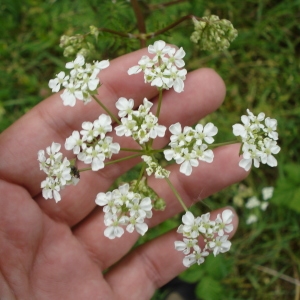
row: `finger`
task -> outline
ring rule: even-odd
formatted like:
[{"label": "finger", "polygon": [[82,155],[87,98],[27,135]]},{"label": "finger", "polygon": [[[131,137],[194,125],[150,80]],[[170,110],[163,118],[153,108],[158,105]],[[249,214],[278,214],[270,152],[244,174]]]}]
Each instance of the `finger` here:
[{"label": "finger", "polygon": [[[218,148],[214,151],[215,155],[213,163],[203,163],[193,170],[192,176],[188,177],[178,173],[179,166],[175,165],[170,167],[171,173],[170,180],[182,197],[185,203],[188,207],[202,199],[228,186],[245,178],[247,174],[243,169],[238,166],[239,158],[238,151],[240,146],[236,145],[231,145]],[[103,214],[99,208],[92,215],[81,223],[74,229],[74,233],[77,237],[99,263],[101,269],[104,270],[115,263],[128,252],[136,241],[139,235],[125,233],[125,235],[119,239],[109,240],[103,234],[105,227],[104,225]],[[148,220],[149,227],[152,227],[184,210],[170,189],[165,180],[150,178],[149,184],[166,202],[166,209],[163,211],[154,211],[152,218]]]},{"label": "finger", "polygon": [[[79,101],[73,108],[63,106],[59,94],[55,94],[39,104],[26,114],[0,135],[0,154],[1,158],[0,171],[0,177],[10,182],[23,186],[34,196],[40,192],[40,183],[44,177],[37,164],[37,153],[39,149],[44,149],[54,141],[59,143],[64,144],[66,137],[70,136],[73,130],[79,130],[83,121],[94,121],[103,111],[98,104],[94,101],[86,105]],[[101,71],[100,78],[102,85],[99,89],[99,93],[98,97],[112,112],[116,112],[115,102],[120,97],[134,98],[137,105],[144,97],[151,98],[157,94],[157,90],[149,85],[145,85],[142,74],[138,74],[130,78],[127,73],[128,68],[136,64],[142,55],[146,53],[146,48],[123,56],[112,61],[109,68]]]},{"label": "finger", "polygon": [[[213,71],[209,69],[203,69],[190,73],[186,81],[186,92],[183,94],[179,94],[172,91],[168,91],[163,98],[164,103],[161,112],[160,120],[167,127],[174,123],[179,122],[192,125],[200,119],[215,110],[223,102],[225,91],[224,84],[220,77]],[[111,186],[115,179],[134,166],[140,159],[111,165],[106,167],[97,172],[86,172],[82,173],[80,182],[76,187],[68,186],[62,193],[62,200],[57,204],[53,201],[46,201],[40,196],[36,199],[44,211],[53,218],[62,220],[72,226],[80,221],[90,213],[95,206],[95,199],[98,192],[105,191]],[[168,136],[159,139],[156,145],[161,146],[165,145],[168,141]],[[123,138],[122,142],[126,139],[130,141],[132,146],[137,144],[130,138]]]},{"label": "finger", "polygon": [[[156,290],[186,269],[182,262],[184,256],[182,252],[179,252],[174,249],[174,242],[177,240],[182,240],[182,235],[176,233],[176,229],[149,242],[137,248],[124,258],[109,271],[105,276],[106,279],[115,293],[117,299],[121,298],[125,300],[128,299],[150,299]],[[211,219],[215,219],[218,213],[221,213],[222,209],[211,213]],[[238,220],[236,214],[233,220],[234,229],[237,229]],[[128,293],[128,282],[132,282],[136,288],[130,289],[130,293]],[[204,246],[203,238],[199,238],[199,243],[202,250]],[[234,233],[233,231],[230,235],[231,238]]]}]

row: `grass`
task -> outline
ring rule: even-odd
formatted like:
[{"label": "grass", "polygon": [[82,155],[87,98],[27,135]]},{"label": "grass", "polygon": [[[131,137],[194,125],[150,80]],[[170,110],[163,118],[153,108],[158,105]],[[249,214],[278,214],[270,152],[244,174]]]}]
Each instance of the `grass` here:
[{"label": "grass", "polygon": [[[227,89],[226,99],[222,107],[206,119],[216,123],[220,130],[219,136],[226,140],[231,138],[231,125],[239,121],[240,116],[248,107],[256,113],[261,111],[278,120],[281,151],[278,157],[279,168],[263,168],[255,171],[242,183],[250,192],[245,198],[241,193],[241,185],[237,184],[205,200],[212,209],[228,204],[236,207],[240,217],[240,226],[234,239],[232,252],[215,262],[216,269],[212,262],[197,268],[192,268],[182,276],[185,280],[197,283],[196,293],[202,296],[198,299],[222,299],[232,299],[300,299],[300,236],[299,232],[300,204],[300,163],[299,159],[300,145],[299,137],[300,117],[299,99],[300,67],[300,0],[258,0],[242,1],[226,0],[204,1],[192,0],[165,8],[154,6],[163,1],[141,1],[144,12],[147,16],[147,27],[149,31],[165,26],[181,16],[192,13],[201,16],[206,13],[216,14],[223,18],[230,19],[239,32],[239,36],[227,52],[219,53],[200,52],[187,38],[193,30],[191,23],[184,23],[161,37],[172,43],[183,46],[188,54],[188,70],[200,67],[211,67],[218,71],[226,83]],[[50,94],[47,84],[49,79],[63,67],[67,59],[62,56],[62,50],[58,47],[60,35],[87,32],[89,25],[112,28],[116,30],[127,31],[135,30],[134,17],[127,2],[119,0],[114,5],[109,1],[86,0],[82,1],[3,0],[0,5],[0,16],[2,23],[0,30],[0,55],[1,59],[0,72],[0,131],[2,131],[32,107]],[[244,202],[251,195],[260,195],[261,189],[266,186],[275,186],[275,193],[267,210],[256,223],[251,225],[246,224],[247,210],[233,202],[239,195]],[[115,57],[140,47],[136,41],[122,39],[103,34],[96,50],[99,55],[98,59]],[[207,297],[203,296],[203,279],[217,285],[218,294],[210,294],[206,291]],[[163,224],[150,233],[151,238],[175,226],[176,219]],[[193,209],[203,211],[203,204]],[[151,4],[150,10],[145,3]],[[227,271],[220,274],[222,268]]]}]

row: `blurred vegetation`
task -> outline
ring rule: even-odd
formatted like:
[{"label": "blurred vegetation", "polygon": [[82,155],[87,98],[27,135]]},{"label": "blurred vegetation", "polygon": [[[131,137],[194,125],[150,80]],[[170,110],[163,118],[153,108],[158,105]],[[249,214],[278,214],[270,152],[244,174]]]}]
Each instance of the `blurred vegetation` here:
[{"label": "blurred vegetation", "polygon": [[[239,36],[232,44],[228,51],[217,53],[200,51],[188,38],[193,30],[192,22],[185,22],[159,37],[184,48],[187,53],[187,68],[191,70],[201,67],[213,67],[223,78],[227,87],[226,99],[220,110],[205,118],[219,126],[219,141],[231,140],[231,127],[249,107],[255,114],[263,111],[269,116],[278,120],[281,151],[278,157],[279,168],[264,167],[251,173],[242,185],[252,190],[252,195],[259,195],[262,187],[275,186],[275,193],[268,208],[256,224],[246,225],[247,209],[232,202],[241,192],[241,184],[236,184],[205,200],[206,205],[200,204],[193,209],[203,212],[208,208],[213,209],[226,205],[235,205],[240,217],[240,224],[230,253],[213,261],[209,260],[203,265],[190,268],[180,277],[187,281],[196,283],[196,293],[200,299],[300,299],[300,236],[299,232],[300,218],[300,141],[298,137],[300,125],[299,89],[300,77],[300,0],[249,0],[245,1],[227,0],[206,1],[202,0],[178,1],[175,5],[163,6],[167,1],[139,1],[146,19],[147,32],[151,32],[162,28],[183,16],[190,14],[200,16],[211,14],[230,20],[239,31]],[[0,58],[0,131],[2,131],[32,107],[50,94],[48,83],[69,59],[64,58],[59,43],[60,36],[87,33],[90,25],[113,29],[117,31],[138,33],[134,14],[129,2],[122,0],[117,0],[115,4],[108,0],[0,0]],[[139,48],[139,42],[134,39],[125,39],[106,33],[99,35],[95,50],[97,59],[113,58]],[[177,226],[180,215],[153,229],[140,243]],[[162,299],[159,290],[153,299]],[[248,197],[241,196],[243,202]]]}]

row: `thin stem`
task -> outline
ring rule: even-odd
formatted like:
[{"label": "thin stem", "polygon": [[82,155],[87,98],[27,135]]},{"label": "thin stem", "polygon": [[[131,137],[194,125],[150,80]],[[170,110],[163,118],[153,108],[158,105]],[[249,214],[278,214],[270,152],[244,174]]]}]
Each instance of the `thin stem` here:
[{"label": "thin stem", "polygon": [[181,18],[169,25],[164,28],[152,33],[148,33],[147,36],[147,37],[150,36],[151,38],[163,33],[175,27],[181,23],[185,21],[194,17],[195,18],[199,19],[199,18],[193,15],[187,15]]},{"label": "thin stem", "polygon": [[93,99],[101,106],[116,123],[121,124],[120,120],[112,113],[109,110],[106,106],[93,95],[92,94]]},{"label": "thin stem", "polygon": [[162,103],[162,89],[159,90],[159,94],[158,105],[156,115],[157,119],[159,117]]},{"label": "thin stem", "polygon": [[173,192],[180,203],[185,211],[187,212],[188,210],[182,199],[177,191],[169,179],[170,178],[165,178],[165,179]]},{"label": "thin stem", "polygon": [[108,165],[120,162],[134,158],[139,157],[142,155],[140,154],[136,154],[128,156],[122,158],[111,161],[105,163],[105,165]]},{"label": "thin stem", "polygon": [[187,2],[187,0],[172,0],[174,1],[165,2],[167,3],[157,4],[150,4],[148,5],[149,9],[154,10],[162,8],[176,4],[180,3]]},{"label": "thin stem", "polygon": [[140,47],[142,48],[146,47],[146,38],[145,40],[146,34],[146,28],[144,16],[141,10],[137,0],[131,0],[132,7],[134,11],[136,17],[138,29],[140,34],[139,37],[140,43]]},{"label": "thin stem", "polygon": [[146,165],[144,162],[140,171],[140,173],[134,188],[134,192],[136,192],[139,184],[141,180],[143,177],[146,166]]},{"label": "thin stem", "polygon": [[125,148],[120,148],[120,152],[121,151],[136,152],[144,154],[143,153],[146,151],[139,149]]},{"label": "thin stem", "polygon": [[82,172],[92,170],[92,168],[85,168],[81,169],[78,169],[78,172]]},{"label": "thin stem", "polygon": [[231,141],[219,143],[209,145],[209,148],[213,149],[218,147],[227,145],[239,143],[239,141],[237,140],[233,141]]},{"label": "thin stem", "polygon": [[112,34],[127,38],[131,38],[133,37],[132,34],[128,33],[121,32],[117,31],[107,28],[101,27],[102,28],[98,28],[97,27],[98,31],[111,33]]}]

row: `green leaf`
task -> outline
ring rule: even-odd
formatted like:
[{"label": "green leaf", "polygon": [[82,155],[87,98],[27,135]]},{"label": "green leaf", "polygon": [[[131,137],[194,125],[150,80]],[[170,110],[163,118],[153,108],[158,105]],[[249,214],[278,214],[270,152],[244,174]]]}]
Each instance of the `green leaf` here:
[{"label": "green leaf", "polygon": [[284,166],[284,176],[282,176],[278,179],[276,188],[275,189],[274,194],[270,202],[274,203],[278,205],[285,206],[295,211],[300,212],[300,166],[296,164],[289,164]]},{"label": "green leaf", "polygon": [[199,265],[195,264],[179,275],[179,278],[186,282],[190,283],[194,283],[199,281],[204,277],[204,273],[205,271],[202,264],[200,267]]},{"label": "green leaf", "polygon": [[195,292],[197,296],[201,299],[206,300],[218,300],[223,299],[223,288],[219,281],[218,281],[211,277],[207,276],[200,281],[196,287]]},{"label": "green leaf", "polygon": [[211,255],[206,258],[204,265],[206,270],[206,271],[211,277],[215,279],[220,280],[226,277],[230,272],[232,268],[232,262],[221,255],[219,255],[215,257]]}]

